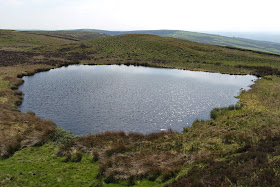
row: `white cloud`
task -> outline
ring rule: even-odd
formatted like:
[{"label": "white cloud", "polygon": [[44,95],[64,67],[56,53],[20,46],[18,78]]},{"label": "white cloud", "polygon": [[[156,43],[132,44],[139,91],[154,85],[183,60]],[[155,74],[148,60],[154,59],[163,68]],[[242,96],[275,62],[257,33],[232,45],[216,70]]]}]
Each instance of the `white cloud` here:
[{"label": "white cloud", "polygon": [[280,3],[276,0],[245,0],[210,0],[140,0],[78,0],[4,0],[0,0],[0,28],[12,28],[32,29],[36,28],[41,29],[59,29],[82,28],[90,28],[114,30],[158,29],[204,30],[238,30],[242,31],[259,30],[276,30],[280,31],[280,26],[277,21],[280,16],[278,9]]},{"label": "white cloud", "polygon": [[21,0],[7,0],[9,1],[5,0],[0,0],[0,5],[3,6],[16,6],[24,4],[23,3]]}]

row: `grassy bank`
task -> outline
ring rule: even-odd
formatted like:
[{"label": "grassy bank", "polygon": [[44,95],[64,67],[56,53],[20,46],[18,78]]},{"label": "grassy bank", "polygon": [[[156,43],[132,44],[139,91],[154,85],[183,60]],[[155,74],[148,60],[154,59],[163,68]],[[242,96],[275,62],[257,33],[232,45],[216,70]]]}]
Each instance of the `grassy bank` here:
[{"label": "grassy bank", "polygon": [[[0,160],[0,184],[11,186],[19,185],[26,186],[46,185],[50,186],[54,184],[63,185],[75,184],[88,185],[138,185],[142,186],[163,185],[167,184],[176,186],[193,185],[271,185],[279,183],[279,145],[280,131],[279,122],[280,80],[279,76],[280,64],[280,57],[275,55],[232,48],[200,44],[176,39],[145,35],[129,35],[101,38],[79,42],[71,40],[61,44],[56,43],[52,45],[39,38],[35,46],[30,45],[25,49],[17,43],[18,37],[14,37],[15,33],[11,32],[12,42],[2,44],[1,52],[0,87],[0,154],[4,159]],[[238,110],[230,108],[217,109],[213,112],[214,120],[204,121],[195,121],[192,126],[184,129],[184,133],[162,132],[145,135],[134,133],[113,132],[79,137],[75,137],[57,130],[52,122],[37,118],[33,113],[23,114],[17,109],[17,105],[21,103],[22,95],[16,88],[22,83],[21,76],[73,63],[101,64],[129,64],[198,70],[237,74],[251,73],[263,77],[256,82],[249,91],[241,93],[240,99],[243,104]],[[7,30],[4,34],[10,36]]]},{"label": "grassy bank", "polygon": [[[26,148],[21,151],[17,152],[14,156],[4,161],[0,161],[0,182],[1,186],[61,186],[94,186],[98,185],[103,184],[102,180],[97,179],[98,163],[93,161],[89,154],[83,154],[81,161],[77,162],[73,160],[66,162],[64,158],[56,156],[56,150],[58,145],[53,143],[49,143],[39,147],[32,147]],[[140,182],[136,182],[134,186],[159,186],[159,184],[155,182],[147,181],[142,181]],[[105,184],[105,186],[123,186],[129,184],[125,182],[122,182],[118,184]]]}]

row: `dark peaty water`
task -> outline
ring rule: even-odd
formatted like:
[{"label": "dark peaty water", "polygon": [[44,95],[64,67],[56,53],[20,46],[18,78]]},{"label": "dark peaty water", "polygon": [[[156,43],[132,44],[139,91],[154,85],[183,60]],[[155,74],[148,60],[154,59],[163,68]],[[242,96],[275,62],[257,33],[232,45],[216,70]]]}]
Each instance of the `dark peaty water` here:
[{"label": "dark peaty water", "polygon": [[171,128],[176,131],[182,131],[183,127],[190,126],[195,119],[209,119],[211,110],[216,107],[222,107],[234,104],[239,100],[233,97],[238,95],[241,88],[248,89],[248,85],[253,84],[254,76],[238,76],[214,73],[198,72],[170,69],[153,68],[129,66],[106,65],[98,66],[74,65],[72,66],[64,67],[36,74],[33,76],[24,77],[25,82],[19,89],[24,92],[24,99],[20,111],[25,112],[31,110],[38,116],[47,119],[53,120],[57,125],[78,135],[83,134],[97,133],[107,131],[117,131],[149,133]]}]

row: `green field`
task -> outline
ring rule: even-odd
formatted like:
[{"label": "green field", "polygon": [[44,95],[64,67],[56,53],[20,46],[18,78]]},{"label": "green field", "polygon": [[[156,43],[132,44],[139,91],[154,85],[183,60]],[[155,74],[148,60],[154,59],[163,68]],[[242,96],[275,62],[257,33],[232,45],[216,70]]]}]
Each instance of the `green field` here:
[{"label": "green field", "polygon": [[[280,129],[279,125],[280,117],[280,56],[278,55],[237,48],[198,43],[174,38],[142,34],[133,35],[103,36],[86,39],[69,38],[69,33],[51,33],[24,32],[0,30],[0,156],[0,186],[124,186],[165,186],[275,186],[279,184],[280,160]],[[23,83],[21,76],[31,74],[70,64],[119,64],[174,68],[235,74],[252,74],[263,77],[256,82],[249,91],[240,93],[240,107],[230,107],[215,109],[211,112],[212,120],[206,121],[195,121],[191,127],[185,128],[183,133],[176,133],[171,131],[155,133],[146,135],[136,133],[110,132],[85,136],[74,136],[70,133],[56,127],[51,121],[40,119],[31,112],[24,114],[17,109],[17,105],[21,105],[22,95],[16,88]]]}]

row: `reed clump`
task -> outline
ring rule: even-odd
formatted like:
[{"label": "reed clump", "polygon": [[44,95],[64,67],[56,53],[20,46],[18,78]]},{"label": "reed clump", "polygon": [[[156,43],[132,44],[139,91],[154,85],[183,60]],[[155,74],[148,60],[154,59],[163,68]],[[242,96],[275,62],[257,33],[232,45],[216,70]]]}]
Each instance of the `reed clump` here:
[{"label": "reed clump", "polygon": [[238,110],[239,110],[245,105],[242,103],[236,103],[238,104],[231,105],[227,107],[217,108],[212,109],[212,112],[211,110],[210,115],[211,119],[215,120],[219,115],[220,114],[227,111]]}]

